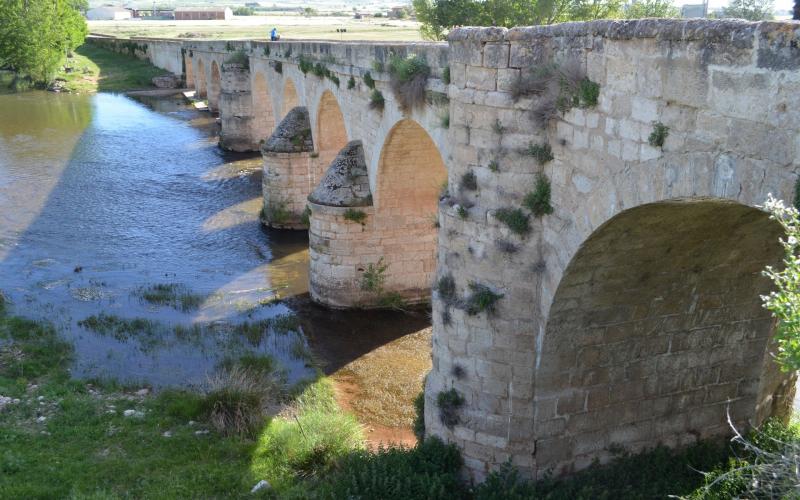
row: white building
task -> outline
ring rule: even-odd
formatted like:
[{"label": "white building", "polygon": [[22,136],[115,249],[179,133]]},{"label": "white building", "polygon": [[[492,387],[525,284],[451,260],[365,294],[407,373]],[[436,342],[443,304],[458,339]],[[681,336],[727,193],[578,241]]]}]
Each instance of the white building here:
[{"label": "white building", "polygon": [[102,6],[87,10],[86,17],[89,20],[124,20],[133,18],[130,10],[121,7],[109,6]]}]

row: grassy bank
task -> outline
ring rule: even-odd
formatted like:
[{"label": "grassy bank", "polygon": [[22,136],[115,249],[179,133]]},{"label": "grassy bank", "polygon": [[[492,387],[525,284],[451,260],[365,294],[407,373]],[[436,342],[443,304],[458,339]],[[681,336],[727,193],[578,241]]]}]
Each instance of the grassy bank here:
[{"label": "grassy bank", "polygon": [[[73,354],[71,346],[60,339],[53,327],[4,314],[0,295],[0,414],[0,498],[263,498],[502,499],[619,499],[664,498],[671,494],[692,498],[732,498],[754,484],[745,471],[722,476],[728,472],[766,459],[749,449],[724,443],[701,443],[680,452],[661,448],[636,456],[621,455],[610,466],[596,466],[564,480],[522,481],[510,466],[491,475],[485,484],[473,486],[461,482],[461,458],[456,448],[429,438],[412,449],[365,450],[362,427],[336,404],[332,384],[326,377],[289,389],[280,384],[274,360],[247,358],[224,365],[213,383],[201,391],[165,391],[153,396],[139,387],[126,388],[110,383],[92,383],[71,379],[68,370]],[[785,443],[793,443],[794,457],[800,441],[800,428],[772,423],[751,440],[763,449],[787,456]],[[251,495],[251,488],[264,479],[271,485]],[[709,491],[703,487],[722,477]],[[713,471],[707,477],[697,471]]]},{"label": "grassy bank", "polygon": [[62,68],[56,77],[65,80],[64,89],[71,92],[120,91],[152,88],[151,81],[154,76],[163,75],[165,71],[152,65],[148,62],[141,60],[129,55],[112,52],[86,43],[75,51],[72,58],[67,58],[63,67],[69,68],[69,73]]}]

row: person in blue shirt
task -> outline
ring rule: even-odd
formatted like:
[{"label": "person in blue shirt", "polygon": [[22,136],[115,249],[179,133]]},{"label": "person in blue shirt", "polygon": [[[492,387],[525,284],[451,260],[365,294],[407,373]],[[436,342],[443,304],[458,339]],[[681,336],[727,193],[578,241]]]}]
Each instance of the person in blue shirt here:
[{"label": "person in blue shirt", "polygon": [[278,33],[277,28],[273,27],[270,33],[270,39],[271,41],[275,41],[279,40],[279,36]]}]

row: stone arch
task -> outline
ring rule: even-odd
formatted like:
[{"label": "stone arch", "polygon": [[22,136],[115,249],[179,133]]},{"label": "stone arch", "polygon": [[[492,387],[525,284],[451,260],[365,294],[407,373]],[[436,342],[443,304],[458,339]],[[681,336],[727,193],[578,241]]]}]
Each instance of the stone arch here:
[{"label": "stone arch", "polygon": [[253,76],[252,95],[253,119],[252,130],[254,143],[257,143],[268,138],[272,133],[275,127],[275,116],[272,107],[272,102],[268,84],[264,75],[261,71],[256,71]]},{"label": "stone arch", "polygon": [[184,54],[183,63],[184,61],[185,82],[186,88],[193,88],[195,85],[194,76],[194,72],[192,58],[188,54]]},{"label": "stone arch", "polygon": [[315,149],[318,156],[318,162],[323,169],[327,167],[340,151],[348,142],[347,133],[343,115],[337,99],[330,90],[325,90],[321,96],[317,110],[316,125],[313,136],[315,144]]},{"label": "stone arch", "polygon": [[727,412],[739,430],[759,423],[772,414],[782,414],[791,407],[791,385],[775,366],[767,350],[774,320],[761,306],[759,294],[769,290],[769,282],[760,274],[764,266],[780,263],[782,253],[777,241],[781,228],[758,209],[719,198],[669,200],[643,205],[620,212],[595,230],[572,257],[555,292],[544,333],[538,344],[534,378],[534,445],[530,444],[537,470],[563,473],[588,466],[594,459],[609,460],[611,447],[620,445],[633,452],[662,443],[673,446],[729,434]]},{"label": "stone arch", "polygon": [[202,59],[198,59],[198,68],[195,85],[196,89],[197,97],[202,98],[207,97],[206,72],[204,63]]},{"label": "stone arch", "polygon": [[296,87],[292,79],[290,78],[286,78],[284,85],[282,103],[282,116],[284,117],[294,108],[300,105],[299,99]]},{"label": "stone arch", "polygon": [[221,91],[221,77],[219,65],[215,59],[211,64],[210,82],[208,88],[208,104],[210,109],[214,111],[218,110],[219,99]]},{"label": "stone arch", "polygon": [[410,119],[402,119],[390,130],[380,152],[374,201],[376,230],[388,241],[395,241],[400,243],[383,245],[385,261],[389,266],[386,273],[387,289],[405,290],[409,298],[426,299],[430,296],[430,284],[436,265],[437,228],[435,224],[440,190],[447,177],[445,164],[434,142],[422,126]]}]

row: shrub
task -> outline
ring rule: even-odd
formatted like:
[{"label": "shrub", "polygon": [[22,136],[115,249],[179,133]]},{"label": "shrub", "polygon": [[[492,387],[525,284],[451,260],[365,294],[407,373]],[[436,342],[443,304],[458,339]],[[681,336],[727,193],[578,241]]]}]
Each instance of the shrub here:
[{"label": "shrub", "polygon": [[416,55],[405,57],[393,55],[389,59],[388,70],[392,89],[402,110],[406,112],[417,106],[425,104],[425,87],[431,70],[423,56]]},{"label": "shrub", "polygon": [[372,77],[369,71],[364,74],[363,79],[368,88],[373,89],[375,89],[375,81]]},{"label": "shrub", "polygon": [[343,218],[350,221],[364,225],[367,218],[367,214],[363,211],[358,209],[349,208],[343,213]]},{"label": "shrub", "polygon": [[455,446],[432,437],[420,442],[412,449],[399,447],[385,448],[381,445],[376,452],[370,453],[365,451],[353,453],[338,461],[335,472],[325,479],[318,488],[317,497],[324,499],[343,499],[348,498],[394,500],[441,500],[455,498],[466,498],[468,495],[459,476],[462,463],[460,454]]},{"label": "shrub", "polygon": [[499,221],[503,223],[513,232],[521,236],[527,234],[530,229],[529,224],[529,218],[527,214],[520,209],[502,208],[495,211],[495,216]]},{"label": "shrub", "polygon": [[543,165],[554,159],[551,147],[547,142],[539,144],[530,143],[528,147],[521,152],[524,154],[533,157],[537,161],[539,165]]},{"label": "shrub", "polygon": [[457,209],[457,213],[459,217],[463,220],[467,219],[469,214],[467,209],[462,205],[459,205]]},{"label": "shrub", "polygon": [[471,291],[470,295],[466,301],[466,311],[469,315],[473,316],[485,311],[490,314],[495,313],[495,303],[505,296],[502,294],[497,294],[486,286],[473,282],[469,284]]},{"label": "shrub", "polygon": [[331,72],[328,72],[327,75],[328,79],[332,82],[338,87],[340,86],[340,81],[339,77]]},{"label": "shrub", "polygon": [[465,402],[464,398],[453,388],[449,389],[451,390],[439,392],[437,396],[437,404],[439,411],[440,420],[442,424],[451,429],[460,422],[459,411]]},{"label": "shrub", "polygon": [[301,223],[306,226],[309,226],[310,224],[311,209],[307,204],[304,210],[301,215]]},{"label": "shrub", "polygon": [[319,63],[314,64],[312,68],[312,73],[316,76],[320,78],[323,78],[329,75],[329,70],[323,64],[318,62]]},{"label": "shrub", "polygon": [[246,53],[242,50],[238,50],[230,55],[225,61],[227,63],[237,64],[241,64],[245,69],[249,69],[249,58]]},{"label": "shrub", "polygon": [[273,65],[273,69],[279,74],[282,74],[282,62],[280,61],[274,61]]},{"label": "shrub", "polygon": [[445,84],[448,85],[451,83],[451,75],[450,68],[448,65],[443,71],[442,79]]},{"label": "shrub", "polygon": [[593,107],[597,105],[599,97],[600,88],[599,84],[593,82],[587,78],[585,78],[580,81],[578,90],[580,106],[583,107]]},{"label": "shrub", "polygon": [[385,69],[383,62],[377,60],[373,60],[372,66],[373,70],[377,73],[382,73],[386,70]]},{"label": "shrub", "polygon": [[218,432],[227,435],[233,434],[248,435],[254,435],[264,421],[264,410],[269,400],[274,394],[274,384],[267,383],[263,374],[236,366],[228,370],[223,370],[209,378],[208,385],[204,400],[204,404],[209,416],[209,421]]},{"label": "shrub", "polygon": [[453,302],[456,296],[455,281],[451,274],[446,274],[448,275],[441,276],[437,282],[435,288],[444,302],[449,303]]},{"label": "shrub", "polygon": [[351,90],[355,87],[356,83],[355,78],[352,76],[351,76],[348,81],[347,87],[350,91]]},{"label": "shrub", "polygon": [[473,171],[471,169],[462,175],[460,184],[460,188],[463,190],[475,191],[478,187],[477,182],[477,178]]},{"label": "shrub", "polygon": [[559,112],[563,113],[576,106],[584,108],[595,106],[598,102],[600,87],[585,76],[582,66],[578,61],[569,61],[561,65],[551,63],[534,67],[527,72],[522,72],[513,84],[511,89],[512,97],[516,101],[523,97],[537,96],[538,100],[532,109],[533,116],[539,123],[544,124]]},{"label": "shrub", "polygon": [[299,68],[304,75],[306,74],[313,69],[313,62],[307,59],[303,56],[301,55],[298,60]]},{"label": "shrub", "polygon": [[498,172],[499,170],[499,164],[497,160],[494,159],[489,162],[488,167],[490,171],[494,172]]},{"label": "shrub", "polygon": [[370,99],[369,108],[374,110],[378,110],[382,111],[385,105],[385,101],[384,97],[380,91],[375,88],[370,95]]},{"label": "shrub", "polygon": [[551,197],[551,185],[549,179],[542,174],[538,174],[536,180],[535,186],[533,191],[527,193],[523,201],[523,205],[531,211],[533,215],[538,217],[553,213],[553,208],[550,203]]},{"label": "shrub", "polygon": [[380,257],[377,263],[370,263],[367,267],[362,276],[361,283],[361,290],[376,293],[382,293],[384,284],[386,279],[385,273],[389,266],[389,265],[384,262],[384,258]]},{"label": "shrub", "polygon": [[652,131],[648,138],[648,143],[653,147],[663,148],[664,143],[669,134],[669,128],[660,122],[654,122]]},{"label": "shrub", "polygon": [[424,412],[425,398],[424,389],[416,396],[414,400],[415,416],[413,426],[413,432],[418,441],[421,442],[425,439],[425,431]]}]

